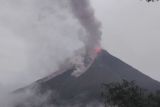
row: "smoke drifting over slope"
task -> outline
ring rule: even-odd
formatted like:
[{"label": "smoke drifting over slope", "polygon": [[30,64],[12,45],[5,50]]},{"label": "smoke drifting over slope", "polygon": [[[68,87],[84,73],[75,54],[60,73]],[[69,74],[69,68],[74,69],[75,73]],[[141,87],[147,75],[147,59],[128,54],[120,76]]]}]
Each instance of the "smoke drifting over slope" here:
[{"label": "smoke drifting over slope", "polygon": [[[7,49],[7,55],[1,55],[0,58],[6,58],[1,61],[0,70],[1,70],[0,81],[3,84],[0,88],[0,93],[3,93],[2,87],[6,90],[5,88],[10,88],[9,91],[26,85],[36,80],[52,73],[57,70],[59,66],[62,62],[68,58],[72,57],[75,53],[75,51],[85,47],[85,51],[90,54],[95,48],[100,46],[100,39],[101,31],[99,30],[100,24],[94,16],[94,13],[90,5],[88,0],[26,0],[0,0],[0,30],[6,29],[7,33],[0,32],[1,35],[0,38],[4,43],[6,45],[1,45],[0,52],[2,52]],[[18,100],[19,98],[8,95],[8,92],[4,92],[7,93],[0,97],[0,102],[4,102],[3,98],[4,96],[7,106],[8,107],[13,107],[8,105],[10,101],[11,103],[13,98]],[[19,97],[26,98],[29,94],[23,95]],[[21,49],[16,47],[23,44],[24,46]],[[8,39],[2,39],[6,36],[5,38],[9,38],[11,42],[8,42]],[[12,45],[12,44],[16,43],[16,41],[18,45]],[[17,66],[12,67],[15,63]],[[20,54],[25,53],[22,55]]]},{"label": "smoke drifting over slope", "polygon": [[[66,58],[71,57],[74,53],[74,51],[82,47],[83,43],[79,39],[78,31],[83,28],[81,26],[78,22],[75,17],[72,16],[70,9],[70,5],[69,1],[63,0],[45,0],[47,1],[41,0],[18,0],[14,1],[10,0],[0,0],[0,24],[1,22],[0,29],[1,29],[0,36],[1,43],[0,52],[2,53],[0,57],[1,57],[0,66],[1,73],[0,78],[0,83],[7,85],[7,84],[12,85],[12,83],[17,84],[22,84],[19,87],[25,84],[30,83],[53,72],[57,69],[59,64],[63,62]],[[20,83],[22,79],[26,80]],[[2,31],[5,29],[7,31]],[[2,78],[8,78],[7,79]]]}]

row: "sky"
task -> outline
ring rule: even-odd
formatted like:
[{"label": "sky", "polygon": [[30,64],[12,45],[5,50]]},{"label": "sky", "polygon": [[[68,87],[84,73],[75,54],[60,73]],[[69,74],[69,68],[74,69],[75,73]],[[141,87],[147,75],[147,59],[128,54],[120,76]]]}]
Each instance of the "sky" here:
[{"label": "sky", "polygon": [[68,5],[67,1],[51,0],[43,1],[45,0],[0,0],[0,87],[7,87],[7,89],[10,89],[22,87],[51,74],[58,69],[59,64],[63,63],[66,58],[73,56],[74,51],[78,49],[84,45],[80,41],[77,34],[80,26],[75,18],[72,17],[71,12],[69,12]]},{"label": "sky", "polygon": [[[66,6],[63,4],[67,4],[67,1],[59,3],[59,0],[47,0],[47,2],[43,0],[15,0],[14,2],[11,0],[0,0],[0,88],[7,85],[7,87],[21,87],[25,85],[29,84],[36,80],[46,76],[50,74],[58,69],[58,65],[63,62],[65,58],[71,57],[75,51],[84,45],[79,39],[84,39],[85,37],[79,38],[78,34],[85,36],[85,34],[80,33],[79,29],[81,26],[72,16],[68,10],[61,7]],[[143,1],[139,0],[90,0],[93,7],[95,11],[95,15],[102,24],[101,31],[102,29],[102,47],[108,51],[113,55],[117,57],[146,74],[150,76],[155,79],[160,81],[160,54],[160,41],[160,29],[160,25],[159,21],[160,17],[159,11],[160,11],[160,2],[152,3],[147,3]],[[60,7],[56,7],[59,5]]]},{"label": "sky", "polygon": [[159,24],[160,15],[159,10],[160,12],[160,4],[159,2],[151,3],[146,3],[145,1],[141,0],[91,0],[93,6],[95,10],[96,17],[102,22],[102,33],[103,31],[102,40],[102,47],[110,52],[110,53],[126,62],[142,72],[150,76],[155,79],[160,81],[160,22]]}]

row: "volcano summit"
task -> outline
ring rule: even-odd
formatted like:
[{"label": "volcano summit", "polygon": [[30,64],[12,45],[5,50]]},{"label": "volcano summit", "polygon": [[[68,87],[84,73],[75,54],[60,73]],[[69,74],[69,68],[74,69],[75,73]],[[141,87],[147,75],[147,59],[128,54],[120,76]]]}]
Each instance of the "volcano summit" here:
[{"label": "volcano summit", "polygon": [[[85,105],[91,102],[96,101],[101,102],[101,96],[100,96],[102,83],[119,82],[124,79],[130,81],[134,80],[140,87],[147,89],[151,91],[157,90],[160,89],[160,83],[157,81],[140,72],[117,58],[113,56],[105,50],[101,50],[101,51],[89,67],[84,73],[79,76],[75,76],[71,74],[75,71],[75,67],[71,67],[67,69],[64,70],[66,71],[58,75],[51,77],[47,77],[38,81],[29,87],[33,87],[38,86],[39,93],[45,93],[48,91],[54,91],[54,93],[49,93],[51,94],[51,98],[48,102],[52,104],[62,105],[62,106],[66,104],[73,104],[78,103],[85,107]],[[21,91],[26,89],[26,88],[18,90],[22,92],[24,91]],[[55,97],[55,92],[56,94],[57,97]]]}]

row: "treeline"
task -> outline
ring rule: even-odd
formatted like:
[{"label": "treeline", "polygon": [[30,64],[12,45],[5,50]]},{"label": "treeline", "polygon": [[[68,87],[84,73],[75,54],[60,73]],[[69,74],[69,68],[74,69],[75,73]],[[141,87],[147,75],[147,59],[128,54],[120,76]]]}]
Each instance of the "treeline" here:
[{"label": "treeline", "polygon": [[129,82],[129,81],[124,80],[120,83],[117,83],[103,84],[103,90],[101,94],[105,105],[105,107],[160,107],[160,91],[154,92],[155,93],[150,92],[146,92],[148,91],[144,89],[139,87],[134,81]]}]

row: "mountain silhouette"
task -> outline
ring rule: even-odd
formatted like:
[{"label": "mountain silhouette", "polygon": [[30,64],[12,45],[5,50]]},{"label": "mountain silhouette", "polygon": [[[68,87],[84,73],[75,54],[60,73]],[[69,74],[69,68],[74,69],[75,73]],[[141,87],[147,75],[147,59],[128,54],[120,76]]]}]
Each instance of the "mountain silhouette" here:
[{"label": "mountain silhouette", "polygon": [[154,91],[160,89],[160,83],[157,81],[142,73],[136,69],[117,58],[111,55],[111,54],[104,50],[102,50],[98,55],[92,64],[84,73],[77,77],[71,74],[74,72],[75,68],[73,67],[66,69],[66,71],[56,76],[52,77],[47,77],[36,82],[38,85],[41,93],[45,93],[49,90],[53,91],[53,89],[55,93],[59,93],[55,99],[55,95],[53,95],[50,101],[59,104],[66,103],[71,103],[80,102],[84,104],[87,104],[88,102],[95,101],[101,101],[101,95],[100,95],[103,83],[119,82],[123,80],[124,79],[130,81],[134,81],[141,87],[146,89],[150,91]]}]

